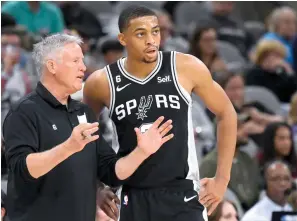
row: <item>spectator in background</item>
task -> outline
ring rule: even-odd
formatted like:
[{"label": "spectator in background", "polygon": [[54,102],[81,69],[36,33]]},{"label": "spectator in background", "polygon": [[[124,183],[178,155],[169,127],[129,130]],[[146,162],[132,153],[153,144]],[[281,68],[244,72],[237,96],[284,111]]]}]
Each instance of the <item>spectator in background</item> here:
[{"label": "spectator in background", "polygon": [[228,42],[236,46],[242,54],[243,56],[247,57],[247,53],[252,44],[252,39],[239,22],[231,17],[231,13],[233,12],[235,3],[232,1],[213,1],[209,3],[210,5],[210,11],[209,18],[215,25],[218,35],[219,40]]},{"label": "spectator in background", "polygon": [[[260,174],[260,170],[256,161],[245,152],[242,148],[248,141],[248,137],[244,131],[244,125],[239,122],[238,125],[238,129],[236,147],[236,151],[235,153],[231,171],[231,175],[228,187],[231,191],[233,191],[238,198],[241,204],[243,209],[248,210],[257,201],[260,190],[261,183]],[[200,174],[201,178],[215,176],[216,171],[217,159],[217,148],[212,151],[202,159],[200,167]]]},{"label": "spectator in background", "polygon": [[5,220],[7,216],[6,201],[7,196],[6,195],[4,191],[2,189],[1,191],[1,221],[5,221]]},{"label": "spectator in background", "polygon": [[124,48],[116,38],[109,38],[107,39],[101,43],[100,47],[100,51],[103,56],[104,62],[104,66],[107,65],[109,65],[115,62],[119,59],[124,56]]},{"label": "spectator in background", "polygon": [[[259,102],[252,102],[246,103],[244,95],[245,95],[245,83],[244,78],[242,75],[234,73],[226,73],[224,74],[219,74],[215,76],[215,79],[220,86],[224,89],[227,95],[231,101],[240,117],[245,123],[245,128],[244,126],[245,133],[248,133],[249,138],[259,146],[261,143],[261,136],[264,131],[265,127],[272,122],[276,122],[283,121],[283,117],[275,114],[269,110]],[[208,111],[209,116],[211,117],[214,115]]]},{"label": "spectator in background", "polygon": [[224,201],[220,202],[214,212],[209,216],[208,217],[208,221],[239,221],[239,219],[236,207],[232,202],[226,200],[222,200]]},{"label": "spectator in background", "polygon": [[288,120],[288,124],[291,126],[292,130],[293,137],[295,149],[295,150],[297,154],[297,90],[293,96],[292,95],[289,111]]},{"label": "spectator in background", "polygon": [[294,63],[293,61],[294,65],[294,70],[296,75],[297,73],[297,37],[296,37],[293,43],[293,53]]},{"label": "spectator in background", "polygon": [[161,40],[160,45],[160,50],[163,51],[176,51],[185,53],[187,52],[189,47],[188,42],[181,37],[177,36],[175,36],[174,29],[174,25],[170,16],[167,12],[163,11],[157,11],[156,14],[157,14],[160,27]]},{"label": "spectator in background", "polygon": [[282,121],[283,119],[282,117],[274,114],[261,104],[256,102],[249,103],[245,103],[244,92],[245,86],[245,82],[243,76],[239,74],[233,73],[227,73],[225,74],[220,74],[215,76],[215,79],[219,85],[223,88],[239,114],[245,114],[246,122],[253,121],[253,127],[255,126],[254,130],[255,133],[259,133],[263,132],[266,126],[272,122],[278,121]]},{"label": "spectator in background", "polygon": [[288,164],[294,178],[297,178],[297,156],[295,151],[293,139],[291,130],[290,126],[286,123],[282,122],[276,122],[268,125],[263,135],[263,146],[262,144],[263,151],[260,155],[260,163],[263,167],[267,162],[278,159],[283,161]]},{"label": "spectator in background", "polygon": [[32,91],[32,85],[28,74],[25,70],[24,66],[21,61],[21,39],[16,28],[7,28],[2,28],[1,43],[1,54],[2,52],[1,61],[1,101],[2,105],[1,110],[2,123],[4,119],[12,104],[28,93]]},{"label": "spectator in background", "polygon": [[297,21],[296,12],[291,8],[287,6],[283,6],[283,7],[276,8],[271,14],[269,21],[269,32],[265,34],[262,38],[262,39],[269,40],[276,40],[283,44],[283,45],[286,49],[286,61],[291,65],[293,65],[293,53],[292,44],[293,40],[296,35],[297,31]]},{"label": "spectator in background", "polygon": [[254,55],[254,61],[255,65],[250,69],[246,73],[246,85],[252,85],[261,86],[267,88],[277,96],[281,102],[288,103],[292,95],[296,91],[297,85],[297,75],[295,75],[293,70],[290,65],[284,60],[286,55],[286,49],[282,44],[277,41],[273,40],[261,40],[256,47]]},{"label": "spectator in background", "polygon": [[[292,207],[287,203],[287,198],[289,191],[292,187],[292,178],[290,170],[288,166],[284,163],[280,161],[273,161],[272,163],[268,163],[265,167],[265,175],[264,175],[266,183],[266,196],[262,199],[255,205],[243,216],[242,221],[271,221],[272,216],[272,212],[277,211],[292,211]],[[292,221],[296,218],[289,219],[291,220],[286,219],[286,221]]]},{"label": "spectator in background", "polygon": [[86,31],[87,35],[85,36],[88,38],[99,38],[103,36],[104,36],[101,23],[99,21],[96,17],[96,16],[80,5],[80,2],[70,1],[64,1],[60,2],[57,3],[60,7],[64,17],[65,23],[68,28],[73,27],[78,27],[76,26],[83,27]]},{"label": "spectator in background", "polygon": [[223,60],[222,60],[218,54],[216,42],[217,40],[217,34],[215,29],[211,26],[204,26],[206,27],[197,28],[194,32],[194,34],[192,40],[191,39],[190,49],[189,53],[200,59],[207,67],[211,72],[212,73],[219,72],[223,72],[227,71],[227,66]]},{"label": "spectator in background", "polygon": [[25,26],[30,32],[44,36],[45,35],[51,34],[63,31],[64,27],[64,23],[63,16],[60,10],[57,6],[53,4],[48,2],[28,1],[17,1],[15,2],[7,2],[4,4],[2,6],[1,12],[5,12],[11,15],[15,18],[17,24]]}]

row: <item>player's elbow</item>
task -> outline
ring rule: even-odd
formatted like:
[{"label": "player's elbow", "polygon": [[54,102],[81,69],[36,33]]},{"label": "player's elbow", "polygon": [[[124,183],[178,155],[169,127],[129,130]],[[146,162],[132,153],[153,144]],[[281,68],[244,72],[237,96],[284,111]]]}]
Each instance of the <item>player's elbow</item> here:
[{"label": "player's elbow", "polygon": [[234,108],[234,107],[231,102],[228,102],[225,106],[221,112],[217,117],[221,120],[225,120],[229,122],[229,123],[236,124],[237,122],[237,114]]}]

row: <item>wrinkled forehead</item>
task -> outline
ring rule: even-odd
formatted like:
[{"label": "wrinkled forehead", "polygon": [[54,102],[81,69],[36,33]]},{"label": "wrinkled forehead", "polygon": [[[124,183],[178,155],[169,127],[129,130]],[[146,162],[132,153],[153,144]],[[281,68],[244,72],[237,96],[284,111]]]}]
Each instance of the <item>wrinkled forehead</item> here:
[{"label": "wrinkled forehead", "polygon": [[132,31],[132,32],[136,30],[141,28],[142,29],[149,30],[159,25],[159,24],[158,20],[156,16],[143,16],[145,17],[140,17],[132,19],[130,21],[128,25],[128,30]]}]

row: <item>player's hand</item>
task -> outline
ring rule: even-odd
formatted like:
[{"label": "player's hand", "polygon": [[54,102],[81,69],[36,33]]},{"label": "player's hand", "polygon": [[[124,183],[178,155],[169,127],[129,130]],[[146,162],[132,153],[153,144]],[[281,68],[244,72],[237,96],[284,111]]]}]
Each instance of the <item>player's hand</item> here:
[{"label": "player's hand", "polygon": [[98,139],[99,137],[99,135],[93,135],[99,128],[99,123],[97,122],[93,123],[86,123],[80,124],[74,128],[71,135],[66,142],[66,144],[65,146],[69,152],[73,153],[72,154],[80,151],[89,143]]},{"label": "player's hand", "polygon": [[199,193],[199,200],[201,204],[208,208],[208,215],[210,215],[215,209],[222,200],[227,188],[228,184],[229,183],[225,181],[227,180],[220,179],[215,177],[216,178],[205,178],[200,181],[201,187],[201,189]]},{"label": "player's hand", "polygon": [[113,193],[109,187],[106,187],[98,191],[97,200],[97,204],[104,213],[109,217],[114,220],[117,220],[119,215],[119,211],[117,205],[115,204],[119,204],[120,206],[120,201],[116,195],[116,194]]},{"label": "player's hand", "polygon": [[149,156],[153,154],[166,142],[173,138],[173,134],[166,135],[172,128],[172,120],[167,121],[161,125],[161,124],[164,119],[163,115],[162,117],[159,117],[145,133],[141,133],[140,129],[139,128],[135,128],[135,130],[137,138],[137,146],[143,151],[146,156]]}]

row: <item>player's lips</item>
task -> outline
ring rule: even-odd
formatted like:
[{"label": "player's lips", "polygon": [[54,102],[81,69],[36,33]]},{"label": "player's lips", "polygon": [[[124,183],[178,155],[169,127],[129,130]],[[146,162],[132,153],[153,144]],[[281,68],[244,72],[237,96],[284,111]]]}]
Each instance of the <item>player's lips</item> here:
[{"label": "player's lips", "polygon": [[157,51],[157,48],[155,47],[151,47],[147,49],[146,48],[145,53],[153,53]]}]

